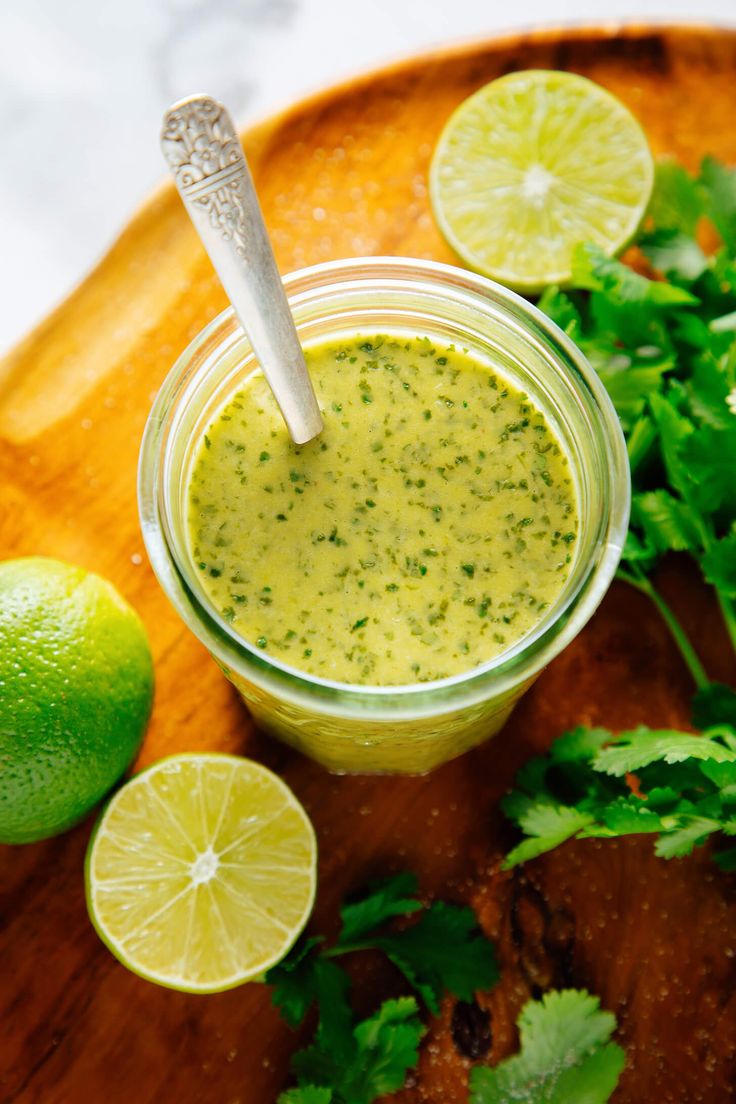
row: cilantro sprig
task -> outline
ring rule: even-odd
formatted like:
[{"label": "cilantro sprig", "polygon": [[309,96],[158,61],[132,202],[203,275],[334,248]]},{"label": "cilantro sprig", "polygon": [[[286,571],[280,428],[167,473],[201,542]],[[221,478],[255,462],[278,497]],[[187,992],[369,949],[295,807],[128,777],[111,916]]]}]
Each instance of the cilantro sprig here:
[{"label": "cilantro sprig", "polygon": [[[602,838],[650,832],[659,836],[654,849],[661,858],[684,856],[713,836],[736,837],[736,731],[724,725],[706,729],[701,735],[673,730],[651,730],[643,726],[615,737],[608,730],[579,728],[562,736],[553,744],[548,755],[531,760],[518,774],[516,789],[504,799],[503,809],[527,837],[506,857],[505,867],[511,867],[547,852],[571,838]],[[722,869],[736,869],[736,845],[715,852],[715,860]]]},{"label": "cilantro sprig", "polygon": [[[650,209],[637,243],[657,276],[653,280],[604,255],[594,244],[581,244],[576,251],[571,289],[548,288],[538,304],[579,344],[597,370],[614,403],[626,435],[633,485],[632,519],[618,576],[648,596],[662,614],[698,688],[706,688],[709,681],[696,647],[652,580],[661,555],[671,551],[689,553],[714,589],[732,645],[736,651],[736,297],[736,171],[708,157],[695,178],[674,161],[661,161]],[[708,256],[701,247],[697,232],[709,224],[711,236],[720,236],[720,247]]]},{"label": "cilantro sprig", "polygon": [[416,1066],[418,1059],[418,1046],[425,1029],[418,1016],[418,1005],[413,997],[384,1001],[377,1013],[355,1025],[352,1035],[352,1048],[348,1055],[341,1058],[330,1047],[324,1035],[318,1032],[314,1043],[294,1056],[292,1066],[300,1082],[299,1086],[280,1095],[278,1104],[369,1104],[383,1094],[396,1091],[404,1086],[407,1072]]},{"label": "cilantro sprig", "polygon": [[510,1104],[514,1101],[553,1104],[570,1104],[583,1101],[587,1104],[606,1104],[615,1089],[625,1061],[624,1050],[609,1040],[616,1026],[614,1015],[599,1009],[599,1000],[583,990],[551,991],[540,1000],[528,1002],[521,1011],[518,1022],[521,1046],[520,1053],[491,1068],[478,1066],[471,1073],[470,1104]]},{"label": "cilantro sprig", "polygon": [[[403,1087],[407,1073],[418,1061],[418,1046],[425,1029],[419,1017],[419,1004],[413,996],[384,1002],[376,1013],[357,1023],[350,1004],[350,979],[334,959],[365,950],[380,950],[395,964],[432,1014],[439,1013],[441,997],[448,991],[462,1000],[472,1000],[476,990],[488,990],[499,979],[494,949],[482,932],[471,909],[437,901],[426,908],[417,897],[417,880],[413,874],[405,873],[373,885],[365,896],[341,908],[341,930],[331,947],[320,937],[302,938],[282,962],[268,972],[265,980],[274,987],[273,1001],[288,1024],[297,1028],[315,1003],[318,1010],[318,1024],[312,1045],[294,1054],[291,1064],[300,1086],[281,1095],[278,1104],[370,1104],[378,1096]],[[409,918],[409,922],[398,929],[393,921]]]},{"label": "cilantro sprig", "polygon": [[[618,577],[648,596],[664,619],[696,685],[692,719],[703,735],[640,728],[616,737],[605,729],[578,729],[559,738],[548,755],[526,764],[503,808],[526,837],[506,858],[509,867],[552,849],[568,839],[655,833],[657,855],[668,857],[684,855],[711,837],[736,836],[736,690],[710,681],[694,644],[652,578],[660,558],[669,551],[690,554],[715,593],[732,646],[736,652],[736,181],[736,171],[706,157],[696,178],[672,160],[660,163],[651,205],[637,244],[656,272],[652,280],[587,244],[577,247],[571,290],[549,289],[539,303],[580,345],[598,371],[616,407],[626,436],[633,486],[632,515]],[[706,226],[722,243],[710,256],[702,249],[697,235]],[[736,869],[736,847],[726,847],[714,855],[722,869]]]},{"label": "cilantro sprig", "polygon": [[[425,908],[416,895],[417,879],[408,872],[374,885],[362,898],[341,908],[341,931],[331,947],[320,937],[303,938],[281,964],[267,972],[266,981],[274,986],[273,1000],[290,1026],[298,1026],[314,1003],[318,1007],[318,1024],[312,1044],[294,1054],[291,1065],[299,1085],[280,1094],[278,1104],[367,1104],[404,1086],[408,1071],[417,1066],[420,1042],[425,1032],[418,1001],[412,995],[384,1001],[375,1013],[357,1022],[349,1004],[349,978],[333,959],[362,949],[379,949],[390,957],[431,1010],[439,1011],[439,1000],[445,990],[466,1001],[479,989],[488,989],[499,979],[494,949],[480,931],[471,910],[439,902]],[[522,1051],[494,1067],[478,1066],[471,1071],[469,1104],[507,1104],[514,1100],[544,1100],[556,1104],[585,1099],[588,1104],[606,1104],[624,1065],[624,1050],[609,1040],[616,1026],[613,1014],[599,1010],[599,1000],[583,990],[551,991],[540,1000],[527,1002],[518,1019]],[[412,918],[406,926],[395,930],[394,920]]]}]

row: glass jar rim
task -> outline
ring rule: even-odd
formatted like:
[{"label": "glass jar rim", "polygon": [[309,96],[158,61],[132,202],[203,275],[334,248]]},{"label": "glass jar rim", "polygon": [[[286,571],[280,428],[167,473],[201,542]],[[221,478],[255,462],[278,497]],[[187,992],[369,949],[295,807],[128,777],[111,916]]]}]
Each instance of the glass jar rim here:
[{"label": "glass jar rim", "polygon": [[[596,543],[598,554],[561,607],[557,606],[529,633],[493,659],[442,680],[384,686],[343,683],[311,675],[271,656],[242,638],[187,585],[186,568],[167,539],[161,474],[169,441],[163,437],[167,417],[186,384],[222,357],[235,342],[249,344],[231,306],[225,309],[192,340],[169,371],[155,399],[144,432],[139,465],[139,508],[145,545],[156,576],[181,617],[220,662],[236,670],[245,653],[251,678],[265,689],[303,701],[317,694],[327,712],[332,704],[338,713],[346,702],[359,709],[384,711],[391,706],[418,711],[431,699],[434,712],[456,709],[460,690],[463,705],[482,700],[532,676],[553,659],[588,621],[609,586],[619,560],[628,524],[630,497],[629,467],[624,439],[615,409],[595,370],[567,335],[541,311],[518,294],[478,274],[439,262],[399,257],[364,257],[325,262],[295,271],[283,279],[292,308],[312,292],[351,286],[375,295],[392,282],[427,283],[450,295],[471,295],[480,307],[490,301],[511,319],[522,322],[529,341],[534,332],[566,373],[579,377],[591,398],[606,459],[608,516],[601,521],[601,536]],[[203,364],[196,359],[216,340]]]}]

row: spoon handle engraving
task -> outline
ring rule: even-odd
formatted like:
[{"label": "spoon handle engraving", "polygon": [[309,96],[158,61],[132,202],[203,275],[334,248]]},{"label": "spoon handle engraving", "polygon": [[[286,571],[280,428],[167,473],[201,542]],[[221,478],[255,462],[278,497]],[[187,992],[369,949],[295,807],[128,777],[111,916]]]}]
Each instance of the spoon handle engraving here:
[{"label": "spoon handle engraving", "polygon": [[301,445],[319,434],[324,426],[277,266],[247,162],[230,115],[222,104],[205,95],[195,95],[173,104],[164,117],[160,143],[182,199],[221,282],[248,337],[294,442]]}]

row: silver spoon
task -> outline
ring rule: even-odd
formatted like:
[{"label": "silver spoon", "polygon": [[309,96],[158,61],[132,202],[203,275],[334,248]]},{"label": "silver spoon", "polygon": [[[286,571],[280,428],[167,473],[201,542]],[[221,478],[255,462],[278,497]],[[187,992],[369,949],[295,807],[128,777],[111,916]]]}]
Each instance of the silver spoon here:
[{"label": "silver spoon", "polygon": [[294,443],[304,444],[322,431],[323,422],[276,263],[251,176],[234,124],[225,107],[209,96],[198,94],[174,103],[164,117],[160,143],[182,199],[219,278],[246,333],[283,416]]}]

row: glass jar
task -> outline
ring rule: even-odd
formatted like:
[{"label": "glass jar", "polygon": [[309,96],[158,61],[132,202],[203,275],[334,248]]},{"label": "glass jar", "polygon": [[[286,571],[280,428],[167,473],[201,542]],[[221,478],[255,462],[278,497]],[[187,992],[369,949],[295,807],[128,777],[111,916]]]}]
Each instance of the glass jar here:
[{"label": "glass jar", "polygon": [[464,673],[435,682],[390,686],[350,685],[308,675],[242,639],[210,603],[198,579],[188,548],[186,521],[187,486],[193,457],[215,414],[257,366],[248,341],[230,309],[221,314],[189,346],[171,370],[154,403],[143,437],[139,471],[139,502],[144,540],[156,575],[175,608],[237,688],[260,726],[334,771],[422,773],[462,753],[497,732],[526,688],[546,665],[579,632],[599,604],[616,570],[627,528],[630,496],[629,471],[624,440],[614,408],[594,370],[566,335],[534,307],[514,293],[478,275],[446,265],[403,258],[362,258],[323,264],[290,275],[284,282],[302,345],[373,332],[426,337],[463,348],[507,377],[543,412],[567,454],[577,491],[580,526],[574,558],[564,588],[533,630],[501,655]]}]

